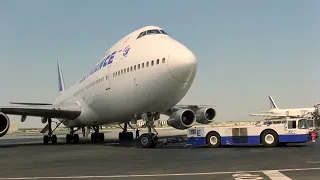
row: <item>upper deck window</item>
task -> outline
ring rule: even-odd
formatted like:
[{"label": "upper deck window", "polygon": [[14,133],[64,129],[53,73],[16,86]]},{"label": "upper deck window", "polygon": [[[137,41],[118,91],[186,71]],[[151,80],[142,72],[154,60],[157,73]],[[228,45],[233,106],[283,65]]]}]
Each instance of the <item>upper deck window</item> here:
[{"label": "upper deck window", "polygon": [[157,29],[152,29],[150,30],[146,30],[148,31],[141,32],[137,38],[138,39],[146,35],[161,34],[169,35],[163,30]]}]

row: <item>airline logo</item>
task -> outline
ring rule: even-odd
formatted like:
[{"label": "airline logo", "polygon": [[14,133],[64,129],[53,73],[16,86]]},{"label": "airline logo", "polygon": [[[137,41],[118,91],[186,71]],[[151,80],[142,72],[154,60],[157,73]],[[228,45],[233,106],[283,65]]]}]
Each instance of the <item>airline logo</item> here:
[{"label": "airline logo", "polygon": [[115,51],[113,52],[103,59],[93,68],[91,72],[82,78],[79,82],[80,83],[96,72],[101,69],[101,68],[106,66],[112,63],[114,58],[117,51]]},{"label": "airline logo", "polygon": [[126,46],[128,47],[124,48],[123,52],[123,56],[127,57],[128,54],[130,49],[131,49],[130,46]]}]

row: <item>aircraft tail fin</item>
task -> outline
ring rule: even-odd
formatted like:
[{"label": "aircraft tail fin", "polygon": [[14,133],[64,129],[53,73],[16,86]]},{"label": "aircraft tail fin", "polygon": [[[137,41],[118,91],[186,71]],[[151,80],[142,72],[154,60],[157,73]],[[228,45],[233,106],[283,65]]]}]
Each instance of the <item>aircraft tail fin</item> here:
[{"label": "aircraft tail fin", "polygon": [[276,104],[271,96],[267,96],[269,97],[270,105],[271,109],[278,109],[277,105]]},{"label": "aircraft tail fin", "polygon": [[60,93],[65,91],[65,87],[64,80],[61,68],[59,61],[57,61],[58,75],[58,85],[59,91]]}]

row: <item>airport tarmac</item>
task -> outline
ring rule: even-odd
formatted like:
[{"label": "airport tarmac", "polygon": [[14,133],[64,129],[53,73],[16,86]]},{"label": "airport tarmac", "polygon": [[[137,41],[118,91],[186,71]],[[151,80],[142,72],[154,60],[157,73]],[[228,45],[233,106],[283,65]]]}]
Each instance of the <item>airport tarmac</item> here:
[{"label": "airport tarmac", "polygon": [[[320,179],[320,142],[284,147],[269,148],[259,147],[226,147],[214,149],[215,148],[198,148],[184,147],[184,143],[178,144],[169,144],[163,147],[152,149],[145,149],[137,148],[134,142],[124,144],[117,141],[111,137],[118,137],[118,131],[108,131],[104,133],[107,139],[104,143],[94,144],[87,138],[81,138],[80,144],[65,144],[65,134],[58,134],[58,145],[42,145],[42,135],[31,135],[27,138],[20,138],[23,134],[8,135],[5,139],[0,139],[0,179],[116,179],[189,179],[212,179],[221,180],[260,179],[288,180],[292,179],[311,180]],[[173,130],[158,130],[160,136],[168,136],[185,134],[181,131]]]}]

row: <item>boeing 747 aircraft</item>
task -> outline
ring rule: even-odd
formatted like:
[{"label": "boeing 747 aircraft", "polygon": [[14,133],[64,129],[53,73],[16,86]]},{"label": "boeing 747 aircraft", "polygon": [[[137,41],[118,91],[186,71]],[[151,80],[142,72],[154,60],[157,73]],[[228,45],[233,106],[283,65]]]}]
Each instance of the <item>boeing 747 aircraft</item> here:
[{"label": "boeing 747 aircraft", "polygon": [[299,108],[283,109],[279,109],[271,96],[268,96],[270,102],[271,110],[264,112],[252,114],[249,115],[251,116],[255,116],[272,117],[278,118],[287,117],[302,117],[306,115],[311,115],[315,112],[315,108]]},{"label": "boeing 747 aircraft", "polygon": [[124,124],[123,131],[119,133],[119,140],[133,140],[133,132],[127,132],[127,126],[130,121],[135,122],[140,119],[145,120],[148,128],[148,133],[140,135],[140,147],[155,147],[157,142],[157,133],[154,127],[154,121],[158,120],[161,113],[169,116],[167,123],[174,128],[182,130],[192,127],[196,121],[200,123],[205,124],[212,122],[216,115],[216,111],[212,107],[196,105],[176,105],[185,96],[193,82],[196,74],[197,64],[196,56],[185,46],[168,35],[162,28],[155,26],[146,26],[135,31],[127,35],[110,48],[104,55],[102,59],[85,75],[75,84],[68,89],[65,88],[63,77],[59,61],[57,62],[58,70],[58,80],[59,94],[55,101],[51,104],[47,103],[34,103],[12,102],[10,106],[0,106],[0,137],[6,134],[10,126],[10,121],[7,114],[16,115],[21,115],[21,122],[25,121],[27,116],[34,116],[41,117],[43,123],[47,124],[41,132],[48,133],[43,139],[44,144],[51,142],[53,144],[57,143],[57,137],[53,134],[54,130],[51,125],[53,117],[59,120],[59,124],[63,124],[70,129],[70,134],[65,135],[67,143],[79,141],[79,135],[74,133],[81,128],[84,133],[91,129],[95,131],[91,134],[91,141],[104,141],[104,134],[99,132],[100,126],[108,124]]}]

